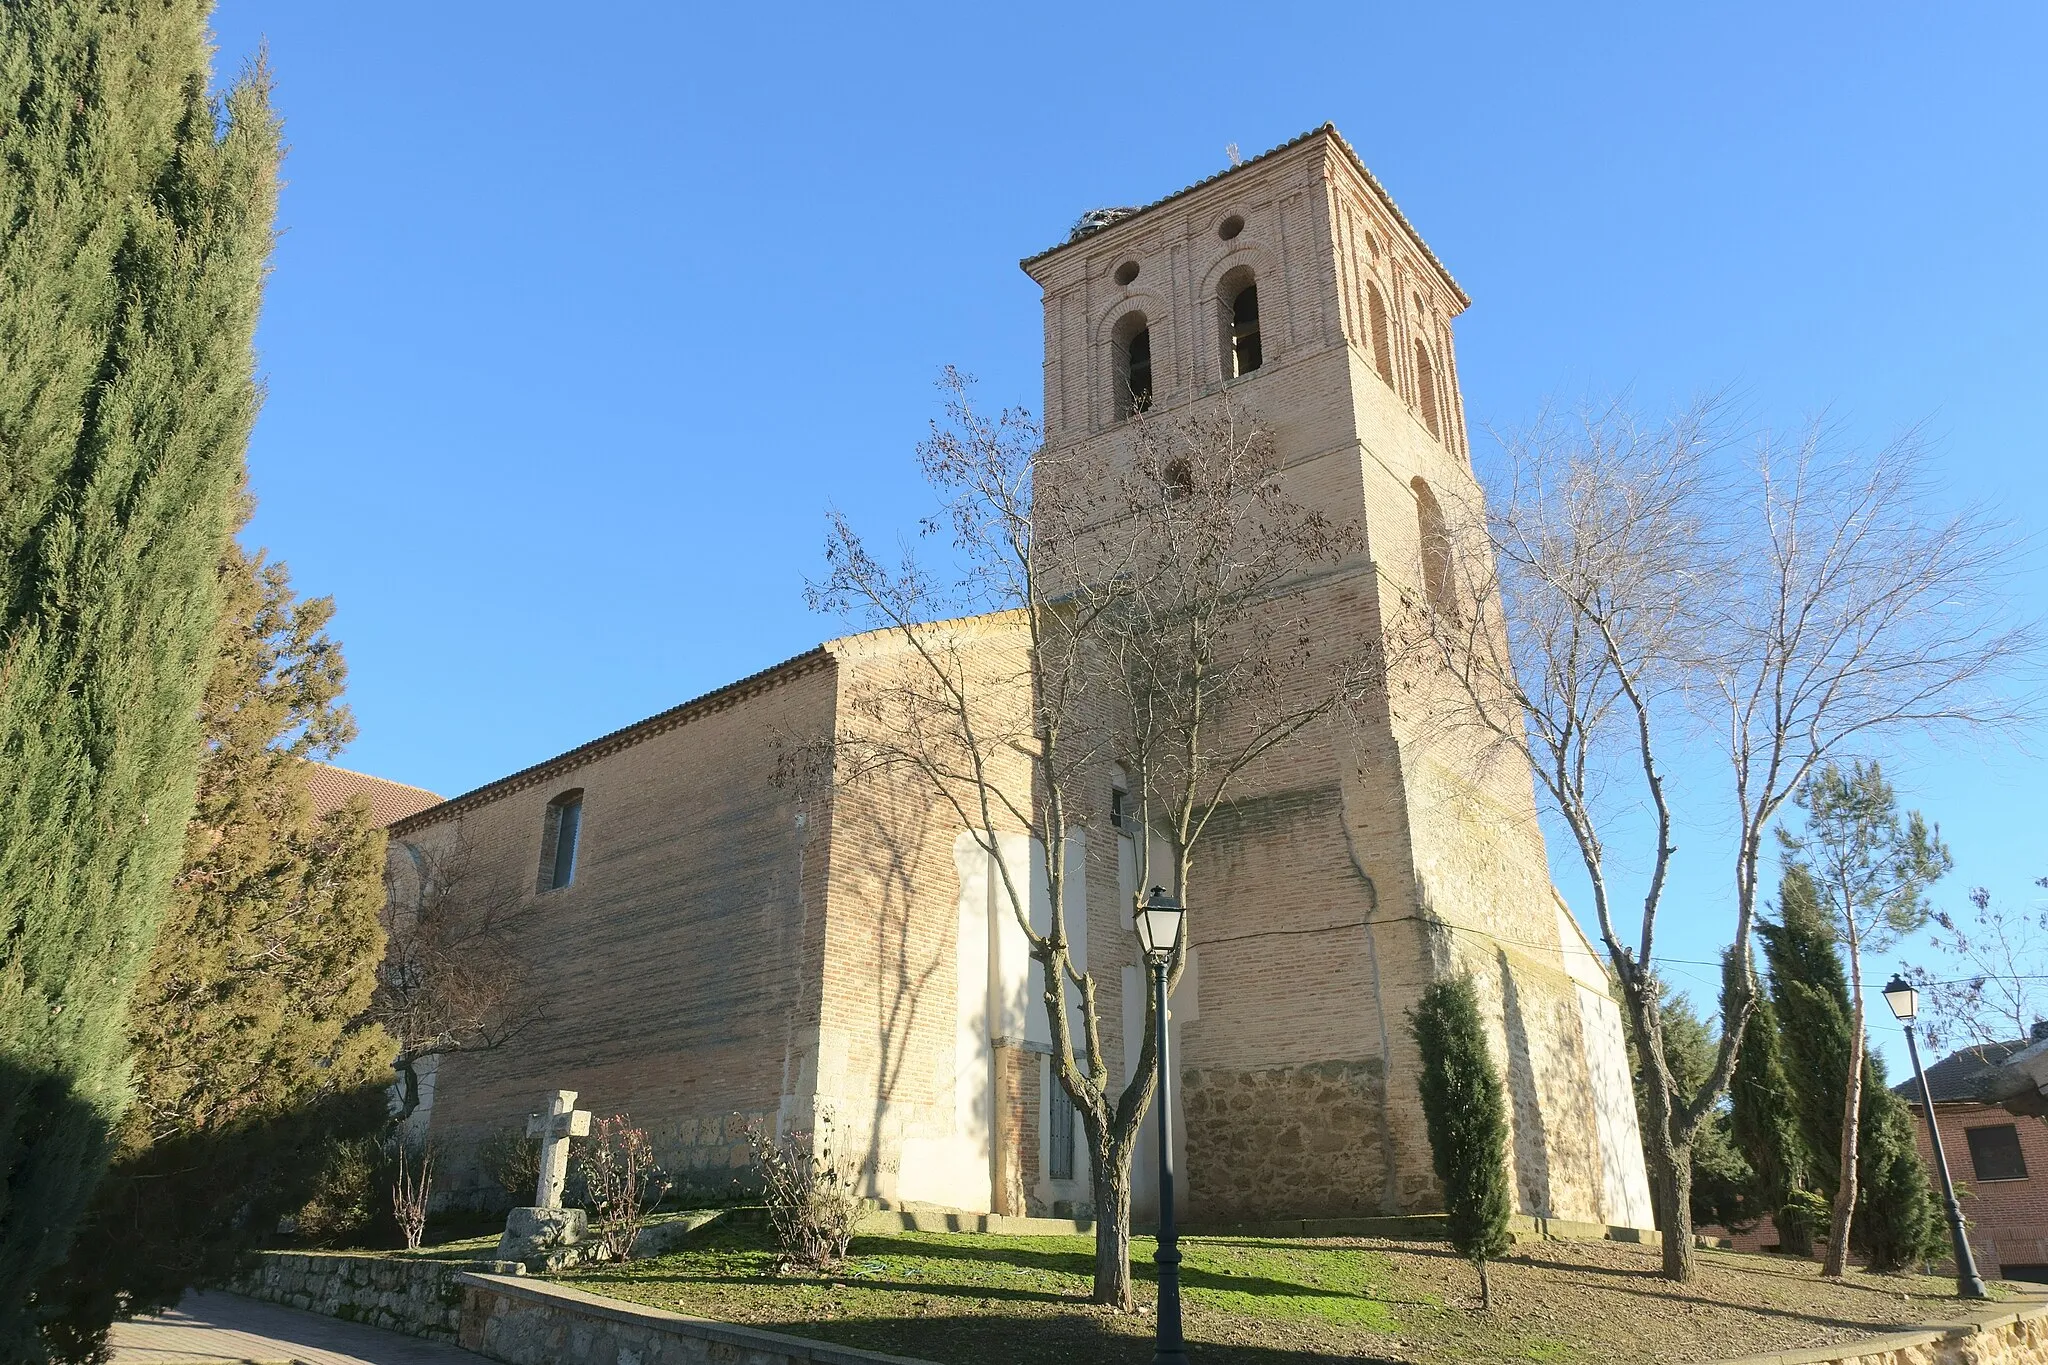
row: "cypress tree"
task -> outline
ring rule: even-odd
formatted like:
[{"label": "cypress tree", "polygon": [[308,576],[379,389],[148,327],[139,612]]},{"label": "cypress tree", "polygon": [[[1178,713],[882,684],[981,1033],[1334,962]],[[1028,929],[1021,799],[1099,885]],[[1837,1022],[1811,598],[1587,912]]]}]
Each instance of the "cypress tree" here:
[{"label": "cypress tree", "polygon": [[1513,1245],[1508,1226],[1511,1209],[1506,1151],[1508,1134],[1503,1086],[1489,1050],[1474,984],[1468,976],[1434,981],[1423,993],[1409,1020],[1421,1054],[1420,1091],[1435,1170],[1443,1190],[1451,1244],[1475,1265],[1479,1278],[1482,1308],[1491,1308],[1486,1264]]},{"label": "cypress tree", "polygon": [[[1813,1187],[1831,1198],[1838,1187],[1842,1110],[1851,1053],[1847,977],[1810,874],[1797,864],[1787,866],[1780,881],[1779,921],[1758,924],[1766,952],[1793,1117],[1807,1157]],[[1941,1217],[1929,1177],[1915,1147],[1910,1108],[1887,1088],[1878,1060],[1867,1052],[1858,1126],[1870,1139],[1860,1144],[1857,1165],[1859,1188],[1850,1235],[1850,1247],[1864,1254],[1873,1270],[1898,1270],[1937,1252],[1942,1244]]]},{"label": "cypress tree", "polygon": [[216,571],[229,538],[254,407],[252,336],[270,240],[280,137],[261,72],[251,73],[219,105],[209,99],[205,0],[9,0],[0,10],[0,732],[0,1287],[0,1359],[33,1359],[39,1350],[29,1287],[64,1254],[128,1101],[126,1005],[149,954],[181,854],[199,755],[198,712],[221,606]]},{"label": "cypress tree", "polygon": [[313,812],[307,758],[331,756],[354,732],[340,696],[346,674],[338,647],[326,634],[332,599],[296,601],[285,569],[231,548],[221,569],[226,603],[217,658],[201,713],[205,740],[196,805],[169,913],[130,1012],[137,1096],[124,1121],[117,1152],[65,1266],[46,1291],[60,1322],[50,1334],[60,1356],[89,1360],[114,1314],[167,1308],[191,1283],[217,1281],[237,1269],[241,1255],[309,1197],[336,1142],[381,1128],[395,1044],[379,1027],[363,1024],[382,948],[384,838],[361,799],[321,817]]},{"label": "cypress tree", "polygon": [[[1807,1184],[1809,1163],[1794,1112],[1795,1098],[1786,1072],[1775,1008],[1759,982],[1758,996],[1747,1023],[1730,1088],[1730,1138],[1753,1172],[1752,1196],[1762,1210],[1771,1212],[1784,1253],[1805,1257],[1813,1253],[1814,1197]],[[1723,1008],[1736,987],[1737,962],[1732,951],[1724,958]]]}]

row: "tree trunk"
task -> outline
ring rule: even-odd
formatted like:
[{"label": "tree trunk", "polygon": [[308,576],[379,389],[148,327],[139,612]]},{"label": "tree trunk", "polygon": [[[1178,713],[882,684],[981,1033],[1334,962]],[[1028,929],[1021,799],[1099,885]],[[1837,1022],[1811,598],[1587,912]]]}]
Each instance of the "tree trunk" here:
[{"label": "tree trunk", "polygon": [[1131,1269],[1131,1235],[1130,1148],[1112,1143],[1098,1164],[1094,1190],[1094,1207],[1096,1252],[1092,1301],[1130,1312],[1135,1306]]},{"label": "tree trunk", "polygon": [[1480,1290],[1480,1306],[1483,1311],[1489,1311],[1491,1307],[1490,1290],[1488,1275],[1487,1262],[1485,1258],[1481,1258],[1476,1261]]},{"label": "tree trunk", "polygon": [[1823,1276],[1838,1277],[1845,1273],[1852,1219],[1858,1191],[1857,1163],[1864,1054],[1864,1021],[1860,974],[1860,951],[1853,933],[1849,938],[1851,1020],[1849,1062],[1839,1156],[1840,1170],[1830,1224],[1829,1244],[1823,1267]]},{"label": "tree trunk", "polygon": [[1668,1129],[1654,1124],[1646,1145],[1650,1154],[1658,1224],[1661,1236],[1663,1277],[1678,1282],[1690,1282],[1694,1273],[1694,1235],[1690,1207],[1691,1143],[1677,1144],[1668,1136]]}]

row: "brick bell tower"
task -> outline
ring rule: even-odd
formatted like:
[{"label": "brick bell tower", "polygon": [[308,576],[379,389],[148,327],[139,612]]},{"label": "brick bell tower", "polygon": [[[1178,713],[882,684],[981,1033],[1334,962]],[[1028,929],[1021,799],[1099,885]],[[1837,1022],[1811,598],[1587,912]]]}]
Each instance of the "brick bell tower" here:
[{"label": "brick bell tower", "polygon": [[[1181,1070],[1180,1160],[1192,1217],[1211,1222],[1423,1212],[1438,1206],[1406,1016],[1429,981],[1449,972],[1471,972],[1492,1017],[1494,1050],[1510,1099],[1519,1212],[1585,1223],[1649,1227],[1650,1205],[1619,1016],[1597,956],[1551,886],[1527,768],[1433,743],[1391,688],[1362,726],[1300,743],[1262,766],[1199,856],[1190,969],[1173,1001]],[[1425,593],[1424,530],[1448,508],[1477,506],[1450,324],[1471,302],[1334,127],[1328,125],[1144,208],[1091,212],[1064,243],[1022,263],[1044,292],[1046,443],[1110,470],[1135,402],[1159,419],[1226,393],[1272,430],[1290,496],[1364,532],[1362,551],[1300,589],[1326,628],[1377,640],[1403,595]],[[1090,856],[1089,959],[1099,964],[1134,961],[1124,880]],[[1122,1020],[1134,1031],[1137,973],[1124,972]]]}]

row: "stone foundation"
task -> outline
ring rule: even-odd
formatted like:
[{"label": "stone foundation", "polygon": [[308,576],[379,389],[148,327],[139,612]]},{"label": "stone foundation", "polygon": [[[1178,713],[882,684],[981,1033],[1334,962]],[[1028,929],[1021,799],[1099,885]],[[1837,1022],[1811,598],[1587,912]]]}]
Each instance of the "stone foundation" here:
[{"label": "stone foundation", "polygon": [[1989,1314],[1964,1324],[1863,1339],[1828,1347],[1748,1357],[1724,1362],[1720,1365],[2048,1365],[2048,1304],[2035,1304],[2021,1310]]},{"label": "stone foundation", "polygon": [[1387,1169],[1382,1121],[1383,1071],[1379,1059],[1312,1063],[1258,1070],[1192,1069],[1181,1072],[1190,1216],[1211,1223],[1239,1220],[1376,1214],[1382,1211]]}]

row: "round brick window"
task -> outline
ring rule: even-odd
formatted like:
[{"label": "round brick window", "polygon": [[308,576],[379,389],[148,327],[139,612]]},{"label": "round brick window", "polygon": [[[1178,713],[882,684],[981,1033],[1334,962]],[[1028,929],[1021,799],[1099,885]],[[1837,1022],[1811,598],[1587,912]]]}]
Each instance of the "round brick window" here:
[{"label": "round brick window", "polygon": [[1235,238],[1243,231],[1244,221],[1240,215],[1232,214],[1224,219],[1219,225],[1218,230],[1219,237],[1224,240],[1230,240]]},{"label": "round brick window", "polygon": [[1140,272],[1139,262],[1132,260],[1125,262],[1118,266],[1114,273],[1113,278],[1118,285],[1127,287],[1137,278]]}]

